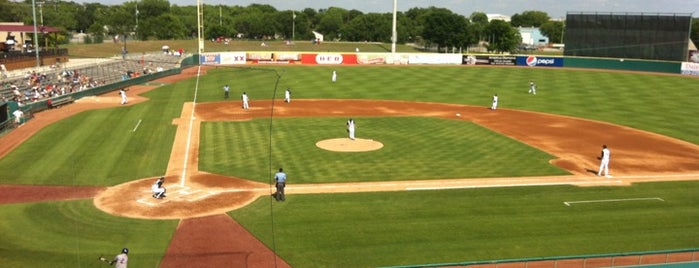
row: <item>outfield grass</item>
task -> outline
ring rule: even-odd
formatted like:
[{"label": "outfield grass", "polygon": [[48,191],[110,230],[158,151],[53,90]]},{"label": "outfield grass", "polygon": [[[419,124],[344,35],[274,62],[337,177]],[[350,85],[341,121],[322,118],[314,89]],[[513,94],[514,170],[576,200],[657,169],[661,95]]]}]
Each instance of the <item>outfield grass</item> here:
[{"label": "outfield grass", "polygon": [[[617,252],[699,247],[695,234],[699,229],[698,183],[692,182],[643,184],[621,188],[534,187],[436,191],[288,196],[288,201],[271,207],[275,221],[271,221],[269,199],[261,199],[248,207],[228,213],[270,246],[274,244],[280,256],[296,267],[352,267]],[[493,93],[499,93],[502,108],[523,109],[600,120],[655,132],[698,144],[699,110],[692,108],[699,99],[694,78],[662,75],[632,74],[539,68],[421,67],[340,67],[277,66],[253,68],[217,68],[200,80],[198,101],[222,101],[222,85],[231,84],[233,103],[244,89],[253,100],[283,97],[283,88],[291,87],[295,98],[338,98],[412,100],[488,106]],[[207,122],[202,125],[201,167],[213,171],[267,182],[270,169],[283,164],[296,182],[356,180],[358,173],[362,180],[396,179],[400,176],[442,178],[504,174],[560,174],[560,170],[543,163],[551,156],[468,123],[439,119],[410,117],[392,118],[372,117],[358,118],[374,127],[358,129],[358,135],[380,136],[382,142],[401,145],[374,152],[344,156],[347,163],[338,164],[326,159],[329,153],[311,150],[306,144],[320,137],[341,137],[345,118],[294,118],[274,120],[273,152],[265,147],[270,135],[256,136],[254,130],[268,131],[268,122],[262,119],[245,122]],[[146,94],[152,101],[130,106],[85,112],[44,129],[0,161],[0,180],[4,184],[78,185],[108,186],[164,173],[176,130],[171,120],[180,116],[182,102],[193,100],[195,79],[164,86]],[[0,223],[0,262],[31,268],[37,259],[49,259],[54,267],[90,266],[82,260],[95,253],[117,253],[122,246],[133,247],[132,262],[155,266],[171,237],[176,222],[132,220],[107,215],[94,208],[89,200],[0,206]],[[389,162],[390,166],[369,166],[369,157],[393,158],[411,147],[405,140],[425,143],[430,136],[446,140],[438,146],[480,148],[489,141],[513,148],[511,155],[498,148],[511,162],[483,161],[494,157],[443,150],[442,164],[458,170],[432,168],[425,157],[433,152]],[[562,201],[661,196],[666,202],[605,203],[565,207]],[[538,96],[526,94],[530,78],[539,85]],[[531,170],[520,170],[529,157],[515,158],[517,153],[534,157]],[[471,141],[457,138],[461,130],[483,139]],[[404,136],[395,129],[416,129],[414,136]],[[329,83],[332,69],[339,71],[338,83]],[[422,125],[441,129],[438,133],[421,130]],[[351,174],[338,169],[349,166],[358,172]],[[139,119],[143,119],[136,133],[131,131]],[[273,222],[277,242],[271,243]],[[405,170],[405,175],[393,175],[394,170]],[[282,75],[275,95],[277,75]],[[360,169],[376,169],[377,174]],[[242,156],[237,150],[249,150]]]}]

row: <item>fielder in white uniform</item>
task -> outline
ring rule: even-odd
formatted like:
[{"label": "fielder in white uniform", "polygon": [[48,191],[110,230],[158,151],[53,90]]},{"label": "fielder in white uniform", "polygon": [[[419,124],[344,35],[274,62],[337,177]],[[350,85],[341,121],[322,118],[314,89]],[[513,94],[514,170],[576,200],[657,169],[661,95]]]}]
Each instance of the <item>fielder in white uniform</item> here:
[{"label": "fielder in white uniform", "polygon": [[245,93],[247,92],[243,92],[242,96],[243,108],[244,109],[246,110],[249,109],[249,98],[247,94]]},{"label": "fielder in white uniform", "polygon": [[492,98],[492,103],[491,110],[495,110],[497,109],[498,101],[498,96],[496,93]]},{"label": "fielder in white uniform", "polygon": [[332,75],[332,82],[336,82],[337,78],[337,74],[335,70],[333,70]]},{"label": "fielder in white uniform", "polygon": [[285,97],[284,101],[287,103],[290,103],[291,101],[291,95],[290,88],[287,88],[285,91]]},{"label": "fielder in white uniform", "polygon": [[601,152],[601,156],[599,158],[601,162],[600,163],[599,172],[598,170],[597,176],[601,176],[604,169],[604,173],[605,177],[610,177],[609,174],[609,169],[608,167],[610,159],[610,151],[607,146],[608,145],[603,145],[603,148]]},{"label": "fielder in white uniform", "polygon": [[120,89],[119,93],[121,97],[121,103],[122,105],[127,103],[127,98],[126,91],[123,87],[122,89]]},{"label": "fielder in white uniform", "polygon": [[530,81],[530,88],[528,92],[530,94],[536,94],[536,84],[532,81]]},{"label": "fielder in white uniform", "polygon": [[349,134],[349,138],[352,140],[356,139],[355,138],[355,123],[353,119],[351,117],[347,122],[347,130]]},{"label": "fielder in white uniform", "polygon": [[116,268],[127,268],[128,260],[128,252],[129,252],[128,248],[123,248],[120,254],[117,255],[113,260],[108,263],[111,265],[115,265]]}]

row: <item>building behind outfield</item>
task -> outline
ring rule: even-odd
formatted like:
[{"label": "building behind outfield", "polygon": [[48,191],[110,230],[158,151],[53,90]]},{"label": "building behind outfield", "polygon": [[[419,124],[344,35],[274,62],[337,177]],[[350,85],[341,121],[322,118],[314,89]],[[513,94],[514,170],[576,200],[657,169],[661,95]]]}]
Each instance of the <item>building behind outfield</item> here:
[{"label": "building behind outfield", "polygon": [[692,18],[690,14],[625,13],[601,13],[567,12],[564,37],[565,43],[565,56],[602,57],[674,61],[687,61]]}]

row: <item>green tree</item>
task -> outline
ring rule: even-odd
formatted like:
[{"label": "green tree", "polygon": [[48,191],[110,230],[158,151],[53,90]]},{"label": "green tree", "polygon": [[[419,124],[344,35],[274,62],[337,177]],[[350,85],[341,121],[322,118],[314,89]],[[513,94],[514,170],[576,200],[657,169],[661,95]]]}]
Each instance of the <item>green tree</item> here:
[{"label": "green tree", "polygon": [[517,27],[539,27],[550,20],[550,18],[546,12],[538,11],[525,11],[521,14],[516,14],[511,17],[511,22],[512,26]]},{"label": "green tree", "polygon": [[146,20],[142,23],[140,25],[139,35],[145,40],[152,39],[162,40],[183,39],[186,34],[186,27],[177,16],[168,13],[166,14],[162,14],[157,17]]},{"label": "green tree", "polygon": [[344,19],[348,17],[349,13],[347,10],[340,8],[332,7],[319,13],[320,19],[316,29],[320,33],[325,35],[325,40],[330,40],[340,38],[341,34],[340,30],[345,22]]},{"label": "green tree", "polygon": [[476,37],[477,41],[479,41],[484,40],[485,36],[485,30],[489,22],[488,23],[488,18],[486,14],[481,12],[473,12],[470,16],[469,18],[471,23],[471,28],[472,34]]},{"label": "green tree", "polygon": [[505,21],[499,20],[492,20],[486,28],[486,33],[489,38],[487,47],[489,51],[494,51],[497,53],[507,52],[511,52],[515,50],[517,46],[521,43],[522,38],[518,30]]},{"label": "green tree", "polygon": [[387,14],[370,13],[358,16],[342,27],[343,39],[351,41],[360,41],[383,42],[390,43],[392,32],[391,28],[392,22],[392,14]]},{"label": "green tree", "polygon": [[441,48],[456,47],[461,47],[467,44],[468,28],[468,20],[463,16],[453,13],[448,9],[432,7],[430,11],[424,17],[425,21],[422,36],[425,40],[432,44],[436,44],[439,52]]},{"label": "green tree", "polygon": [[[179,17],[185,28],[185,34],[186,38],[196,39],[198,32],[197,25],[198,27],[197,16],[197,11],[196,6],[185,6],[183,7],[175,5],[171,5],[170,12],[174,15]],[[206,32],[206,28],[210,26],[207,22],[204,29]],[[228,24],[231,28],[232,22],[229,21]],[[205,12],[205,18],[207,15]],[[202,34],[206,36],[203,32]]]},{"label": "green tree", "polygon": [[541,25],[540,30],[543,35],[549,38],[550,43],[562,43],[563,39],[562,41],[564,30],[564,22],[560,21],[550,21]]}]

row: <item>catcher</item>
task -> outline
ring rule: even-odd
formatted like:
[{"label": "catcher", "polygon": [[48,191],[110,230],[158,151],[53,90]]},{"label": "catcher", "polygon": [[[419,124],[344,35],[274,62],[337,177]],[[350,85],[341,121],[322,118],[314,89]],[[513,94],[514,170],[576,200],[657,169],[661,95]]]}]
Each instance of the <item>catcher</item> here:
[{"label": "catcher", "polygon": [[166,188],[162,186],[164,182],[164,177],[160,177],[160,178],[155,181],[157,182],[154,182],[151,188],[152,188],[153,195],[152,195],[154,198],[161,199],[165,197],[166,189]]}]

